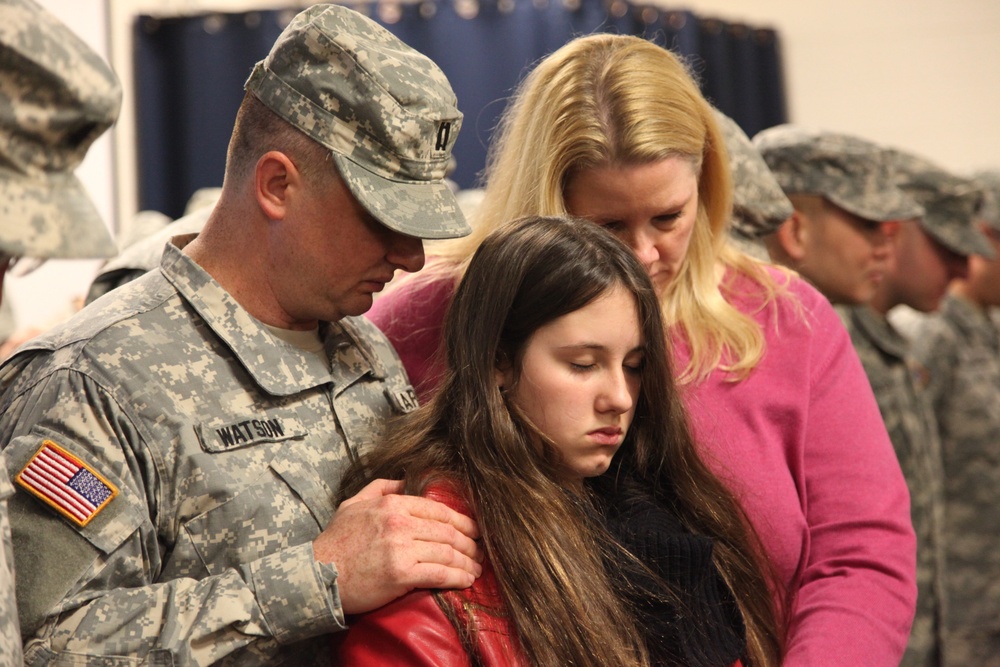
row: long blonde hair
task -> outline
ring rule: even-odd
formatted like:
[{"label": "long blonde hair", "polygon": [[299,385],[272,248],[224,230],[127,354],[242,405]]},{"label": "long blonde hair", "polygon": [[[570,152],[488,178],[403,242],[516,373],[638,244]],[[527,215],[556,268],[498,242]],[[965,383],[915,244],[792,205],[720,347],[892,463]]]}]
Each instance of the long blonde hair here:
[{"label": "long blonde hair", "polygon": [[760,289],[764,305],[774,298],[778,287],[760,265],[728,244],[732,207],[732,184],[724,140],[713,111],[683,63],[672,53],[648,41],[630,36],[599,34],[577,38],[541,61],[522,83],[501,120],[487,162],[485,196],[473,216],[474,234],[436,248],[439,261],[425,279],[445,272],[460,277],[483,238],[505,221],[530,215],[566,215],[563,193],[568,179],[577,170],[600,166],[644,164],[672,157],[690,159],[699,175],[699,207],[689,250],[676,278],[661,297],[665,321],[690,349],[690,362],[680,373],[680,382],[703,379],[718,366],[729,372],[732,380],[745,378],[764,355],[764,335],[756,321],[727,303],[718,273],[719,266],[749,277]]}]

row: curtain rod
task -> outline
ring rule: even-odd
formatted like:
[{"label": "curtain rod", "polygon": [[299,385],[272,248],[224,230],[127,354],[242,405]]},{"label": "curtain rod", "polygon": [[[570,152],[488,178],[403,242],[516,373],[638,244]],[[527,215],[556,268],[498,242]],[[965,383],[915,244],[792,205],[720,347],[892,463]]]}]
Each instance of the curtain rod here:
[{"label": "curtain rod", "polygon": [[[145,3],[139,2],[135,13],[163,17],[216,13],[221,14],[240,13],[269,10],[302,10],[317,3],[309,0],[244,0],[240,1],[224,0],[149,0]],[[446,2],[456,2],[456,0],[329,0],[334,3],[346,6],[405,5],[436,4]],[[578,7],[582,0],[547,0],[553,2],[559,2],[568,7]],[[521,1],[537,2],[540,0],[507,0],[512,4]],[[616,0],[601,0],[606,5],[615,4]],[[670,11],[665,7],[656,7],[662,11]],[[500,4],[504,4],[504,0],[497,0]],[[469,0],[477,3],[483,0]],[[118,0],[111,0],[112,4]]]},{"label": "curtain rod", "polygon": [[[225,14],[248,14],[258,11],[288,11],[290,20],[295,13],[317,3],[309,0],[197,0],[156,0],[154,9],[148,11],[138,10],[154,20],[159,19],[205,16],[207,21],[218,22]],[[576,11],[585,0],[330,0],[338,4],[354,8],[364,12],[377,11],[381,19],[390,24],[400,20],[399,8],[406,6],[421,6],[421,13],[428,19],[435,13],[435,6],[442,3],[452,3],[459,15],[471,19],[478,15],[480,3],[494,1],[503,13],[512,12],[517,2],[546,3],[561,3],[566,10]],[[687,21],[689,12],[677,6],[665,6],[656,0],[600,0],[611,14],[622,17],[629,10],[640,12],[639,18],[647,24],[654,23],[664,14],[674,30],[683,28]],[[768,41],[774,38],[772,28],[750,26],[741,22],[731,22],[706,16],[701,16],[701,31],[714,35],[724,31],[739,35],[750,31],[758,41]]]}]

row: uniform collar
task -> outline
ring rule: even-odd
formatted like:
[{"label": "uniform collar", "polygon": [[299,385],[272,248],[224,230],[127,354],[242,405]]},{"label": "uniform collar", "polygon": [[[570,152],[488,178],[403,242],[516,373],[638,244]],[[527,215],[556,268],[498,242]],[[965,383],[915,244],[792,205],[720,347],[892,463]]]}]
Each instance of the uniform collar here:
[{"label": "uniform collar", "polygon": [[879,350],[888,355],[901,359],[906,359],[909,355],[909,346],[907,341],[891,324],[886,318],[867,305],[861,305],[850,308],[851,321]]},{"label": "uniform collar", "polygon": [[942,315],[948,320],[968,338],[974,340],[979,340],[996,349],[1000,343],[1000,331],[987,312],[979,308],[965,299],[949,293],[944,299],[941,309]]},{"label": "uniform collar", "polygon": [[336,394],[361,376],[369,373],[378,378],[385,378],[385,369],[349,317],[336,323],[320,323],[320,331],[329,361],[329,367],[316,355],[304,353],[274,335],[247,311],[206,272],[174,243],[169,243],[162,255],[160,269],[165,277],[229,349],[263,390],[275,396],[287,396],[324,384],[332,384]]}]

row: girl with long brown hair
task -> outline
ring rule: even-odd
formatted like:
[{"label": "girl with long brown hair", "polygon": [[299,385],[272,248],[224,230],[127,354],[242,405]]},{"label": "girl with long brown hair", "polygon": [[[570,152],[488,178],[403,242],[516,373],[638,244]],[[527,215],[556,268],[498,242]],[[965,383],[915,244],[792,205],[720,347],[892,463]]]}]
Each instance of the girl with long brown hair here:
[{"label": "girl with long brown hair", "polygon": [[478,520],[486,560],[483,576],[467,591],[419,591],[355,620],[338,650],[339,664],[464,665],[682,665],[694,667],[780,664],[781,640],[760,548],[735,499],[698,457],[670,371],[659,300],[645,270],[625,244],[587,221],[561,217],[534,217],[506,225],[483,240],[456,292],[445,323],[443,379],[435,398],[395,426],[387,442],[365,455],[345,476],[344,498],[373,478],[405,478],[408,492],[436,498]]}]

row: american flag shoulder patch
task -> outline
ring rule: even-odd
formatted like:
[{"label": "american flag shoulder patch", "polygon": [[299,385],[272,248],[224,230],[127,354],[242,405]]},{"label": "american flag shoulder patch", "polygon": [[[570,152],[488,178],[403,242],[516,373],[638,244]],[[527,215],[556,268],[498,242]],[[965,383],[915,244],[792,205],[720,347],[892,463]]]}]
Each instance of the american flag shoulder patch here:
[{"label": "american flag shoulder patch", "polygon": [[45,440],[39,450],[15,478],[17,483],[79,527],[85,527],[118,493],[118,489],[94,469],[50,440]]}]

